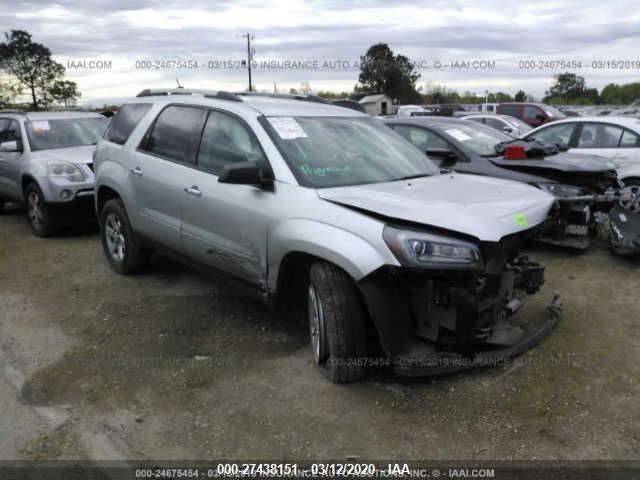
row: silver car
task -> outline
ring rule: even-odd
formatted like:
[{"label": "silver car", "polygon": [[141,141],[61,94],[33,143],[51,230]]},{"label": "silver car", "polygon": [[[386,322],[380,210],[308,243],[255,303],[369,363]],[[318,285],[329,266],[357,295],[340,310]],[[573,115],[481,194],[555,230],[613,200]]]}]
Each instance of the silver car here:
[{"label": "silver car", "polygon": [[533,128],[519,119],[512,116],[499,114],[474,114],[463,117],[466,120],[471,120],[475,122],[483,124],[507,134],[515,138],[519,137],[526,134]]},{"label": "silver car", "polygon": [[186,263],[223,276],[270,305],[279,305],[308,317],[313,359],[329,379],[339,382],[363,379],[369,367],[390,365],[401,375],[436,373],[488,365],[524,351],[546,335],[558,319],[558,300],[525,320],[514,319],[526,296],[537,292],[544,282],[543,267],[518,253],[519,243],[535,235],[554,204],[554,196],[517,182],[440,171],[432,161],[380,121],[358,112],[324,103],[319,99],[179,89],[142,92],[113,118],[96,154],[96,204],[105,256],[115,271],[126,275],[143,269],[151,251],[167,252]]},{"label": "silver car", "polygon": [[28,221],[35,236],[44,237],[51,235],[59,225],[95,219],[92,209],[94,192],[94,177],[92,165],[95,146],[103,134],[108,122],[106,118],[98,114],[81,112],[22,112],[18,110],[2,110],[0,114],[0,211],[6,202],[15,202],[26,206]]}]

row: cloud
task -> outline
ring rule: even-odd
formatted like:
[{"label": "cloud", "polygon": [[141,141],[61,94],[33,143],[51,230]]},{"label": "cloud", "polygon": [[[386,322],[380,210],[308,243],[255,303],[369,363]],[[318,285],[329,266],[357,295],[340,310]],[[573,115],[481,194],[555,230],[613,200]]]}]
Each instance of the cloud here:
[{"label": "cloud", "polygon": [[[0,6],[0,16],[6,29],[24,29],[33,34],[35,40],[49,47],[57,60],[66,65],[73,61],[98,60],[111,63],[111,68],[104,70],[67,69],[67,76],[78,83],[85,99],[132,95],[143,88],[174,85],[177,76],[183,84],[221,89],[241,89],[245,87],[247,74],[237,63],[246,57],[246,42],[239,36],[248,31],[254,33],[255,61],[285,59],[356,62],[371,44],[384,41],[396,52],[418,61],[449,63],[453,60],[496,60],[495,69],[459,70],[426,68],[421,70],[420,86],[430,82],[470,91],[501,90],[514,92],[521,88],[538,95],[545,93],[557,69],[520,69],[519,61],[526,59],[581,60],[586,66],[577,72],[586,77],[588,85],[600,87],[612,80],[619,83],[636,80],[639,69],[591,69],[591,60],[614,59],[635,60],[640,14],[635,1],[618,1],[616,8],[604,8],[602,0],[574,0],[528,3],[491,0],[481,2],[435,0],[428,2],[411,2],[315,0],[275,0],[268,4],[254,0],[212,3],[198,0],[161,3],[144,0],[101,2],[62,0],[43,6],[42,2],[26,0]],[[253,77],[259,88],[272,89],[274,81],[285,90],[307,80],[314,89],[350,90],[357,81],[357,69],[279,69],[257,68]],[[196,60],[199,68],[179,69],[143,69],[141,61],[158,61]],[[209,68],[209,62],[232,61],[227,68]]]}]

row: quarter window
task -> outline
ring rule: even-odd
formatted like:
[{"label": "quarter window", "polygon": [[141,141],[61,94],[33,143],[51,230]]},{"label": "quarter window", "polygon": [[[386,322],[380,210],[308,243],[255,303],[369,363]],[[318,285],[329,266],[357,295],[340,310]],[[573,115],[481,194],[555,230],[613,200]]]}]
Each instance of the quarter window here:
[{"label": "quarter window", "polygon": [[620,148],[631,148],[640,146],[640,137],[634,133],[628,130],[625,130],[621,138],[620,143]]},{"label": "quarter window", "polygon": [[141,103],[126,104],[112,119],[104,137],[108,141],[122,145],[127,141],[130,135],[141,120],[151,107],[151,104]]},{"label": "quarter window", "polygon": [[195,161],[202,130],[205,115],[205,111],[201,108],[196,107],[180,106],[173,105],[165,108],[158,116],[139,148],[152,154],[187,164],[195,164]]}]

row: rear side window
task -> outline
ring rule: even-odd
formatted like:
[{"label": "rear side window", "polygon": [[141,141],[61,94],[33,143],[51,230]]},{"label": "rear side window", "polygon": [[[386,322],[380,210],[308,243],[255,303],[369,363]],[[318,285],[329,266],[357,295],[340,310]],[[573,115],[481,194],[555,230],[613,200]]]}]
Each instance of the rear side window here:
[{"label": "rear side window", "polygon": [[141,103],[133,103],[126,105],[113,117],[107,130],[104,138],[109,141],[122,145],[126,142],[130,135],[141,120],[153,104]]},{"label": "rear side window", "polygon": [[159,114],[150,130],[141,144],[139,149],[158,156],[184,163],[194,165],[204,123],[205,112],[202,108],[172,105],[167,107]]},{"label": "rear side window", "polygon": [[518,111],[518,106],[514,105],[499,105],[498,108],[498,113],[512,116],[517,117]]}]

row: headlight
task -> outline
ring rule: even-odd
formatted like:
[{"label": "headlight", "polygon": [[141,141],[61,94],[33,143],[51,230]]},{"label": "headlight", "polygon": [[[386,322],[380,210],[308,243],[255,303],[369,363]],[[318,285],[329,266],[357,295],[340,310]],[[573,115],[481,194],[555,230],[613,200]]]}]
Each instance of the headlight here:
[{"label": "headlight", "polygon": [[478,248],[475,244],[452,238],[411,230],[401,230],[386,225],[383,232],[384,240],[394,254],[403,265],[414,266],[453,268],[478,268],[482,266],[482,258]]},{"label": "headlight", "polygon": [[553,183],[538,183],[537,186],[541,189],[555,196],[560,198],[573,197],[580,196],[584,194],[582,188],[576,186],[563,184]]},{"label": "headlight", "polygon": [[85,180],[85,176],[77,166],[71,163],[67,162],[57,161],[53,161],[48,163],[48,175],[55,177],[60,177],[65,178],[72,182],[80,182]]}]

